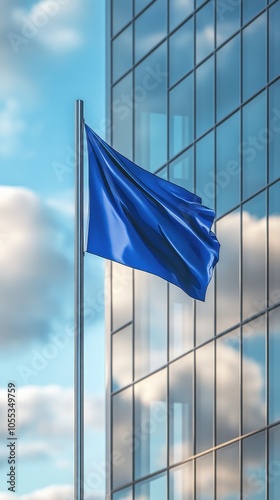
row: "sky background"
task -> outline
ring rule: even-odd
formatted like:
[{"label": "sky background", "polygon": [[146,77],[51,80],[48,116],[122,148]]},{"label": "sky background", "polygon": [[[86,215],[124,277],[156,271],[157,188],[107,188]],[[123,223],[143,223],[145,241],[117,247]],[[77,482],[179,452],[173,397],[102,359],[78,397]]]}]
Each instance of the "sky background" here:
[{"label": "sky background", "polygon": [[[72,498],[73,472],[73,237],[74,213],[74,104],[76,99],[83,99],[85,104],[85,119],[89,125],[105,138],[105,0],[0,0],[1,11],[0,26],[1,39],[0,52],[1,73],[0,84],[0,353],[0,500],[67,500]],[[103,465],[105,458],[104,408],[104,263],[100,258],[87,254],[85,265],[85,300],[86,304],[85,361],[85,482],[88,500],[101,500],[105,498]],[[17,486],[16,495],[7,492],[6,475],[8,471],[7,426],[7,384],[11,381],[17,385]]]}]

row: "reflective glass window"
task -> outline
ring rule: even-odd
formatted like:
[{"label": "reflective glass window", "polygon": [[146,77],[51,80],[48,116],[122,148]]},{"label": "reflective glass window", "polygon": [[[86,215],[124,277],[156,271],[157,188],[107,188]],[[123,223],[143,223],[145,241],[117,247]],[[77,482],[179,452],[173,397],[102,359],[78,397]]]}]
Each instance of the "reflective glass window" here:
[{"label": "reflective glass window", "polygon": [[266,500],[266,486],[267,482],[266,477],[266,444],[265,440],[266,436],[264,432],[261,433],[257,434],[243,440],[242,444],[243,466],[242,474],[243,478],[242,483],[242,489],[243,497],[245,498],[257,500]]},{"label": "reflective glass window", "polygon": [[113,146],[116,150],[121,152],[125,156],[132,160],[133,160],[132,146],[133,142],[132,140],[133,126],[133,100],[132,77],[131,72],[127,77],[123,78],[118,84],[113,87],[112,105],[113,121],[112,135],[113,139]]},{"label": "reflective glass window", "polygon": [[121,29],[132,19],[133,9],[133,0],[113,0],[113,34],[115,34]]},{"label": "reflective glass window", "polygon": [[276,421],[280,420],[280,386],[279,382],[280,378],[280,366],[279,362],[280,356],[280,308],[276,308],[269,313],[269,376],[269,390],[268,394],[269,404],[269,423],[272,423]]},{"label": "reflective glass window", "polygon": [[280,181],[269,188],[269,217],[268,221],[269,239],[269,305],[271,306],[280,302],[280,276],[279,253],[280,218]]},{"label": "reflective glass window", "polygon": [[280,156],[280,79],[269,88],[269,180],[272,181],[280,177],[280,164],[279,160]]},{"label": "reflective glass window", "polygon": [[211,453],[196,459],[196,500],[214,500],[214,472],[213,461],[214,455]]},{"label": "reflective glass window", "polygon": [[262,427],[266,425],[266,396],[265,392],[266,384],[266,341],[265,314],[254,321],[248,323],[243,327],[242,332],[243,359],[242,360],[242,396],[243,400],[242,433],[245,434]]},{"label": "reflective glass window", "polygon": [[170,37],[169,44],[169,52],[170,56],[169,63],[170,64],[169,71],[169,83],[171,87],[174,83],[181,78],[192,69],[194,62],[194,25],[193,18],[188,21]]},{"label": "reflective glass window", "polygon": [[266,0],[243,0],[242,5],[243,3],[243,24],[245,24],[246,23],[256,15],[264,8],[266,4]]},{"label": "reflective glass window", "polygon": [[247,100],[252,95],[255,93],[266,84],[266,14],[263,14],[247,27],[243,32],[243,101]]},{"label": "reflective glass window", "polygon": [[136,379],[146,375],[156,369],[165,364],[167,359],[167,285],[165,281],[151,274],[137,271],[135,274],[135,327],[137,334],[135,337],[135,375]]},{"label": "reflective glass window", "polygon": [[154,0],[134,0],[135,4],[135,14],[137,14],[142,10],[150,3]]},{"label": "reflective glass window", "polygon": [[214,333],[214,283],[215,279],[213,276],[207,289],[205,302],[200,301],[196,301],[196,346],[200,345],[207,340],[213,337]]},{"label": "reflective glass window", "polygon": [[[135,477],[136,479],[149,474],[166,467],[167,461],[167,384],[166,369],[142,381],[135,385],[135,426],[134,430],[135,468]],[[156,499],[161,497],[155,497]]]},{"label": "reflective glass window", "polygon": [[140,64],[135,71],[134,105],[135,107],[135,162],[148,170],[155,171],[166,162],[167,158],[167,99],[166,95],[167,91],[166,44],[163,44]]},{"label": "reflective glass window", "polygon": [[206,0],[196,0],[196,8],[200,7],[202,4],[206,2]]},{"label": "reflective glass window", "polygon": [[135,60],[136,62],[143,57],[165,37],[167,33],[167,11],[166,0],[156,0],[153,4],[138,17],[135,22]]},{"label": "reflective glass window", "polygon": [[239,442],[233,444],[217,450],[216,457],[216,470],[217,492],[217,500],[233,500],[241,498],[240,493],[240,479],[239,456]]},{"label": "reflective glass window", "polygon": [[133,500],[133,495],[132,488],[130,487],[117,492],[118,493],[113,494],[113,500]]},{"label": "reflective glass window", "polygon": [[169,140],[170,148],[170,156],[172,157],[185,148],[193,141],[194,135],[194,103],[193,74],[190,75],[172,89],[170,93],[170,136]]},{"label": "reflective glass window", "polygon": [[266,152],[268,140],[268,132],[266,126],[266,93],[264,92],[258,96],[247,104],[243,109],[243,140],[241,146],[243,165],[243,199],[248,197],[263,187],[266,183]]},{"label": "reflective glass window", "polygon": [[205,63],[198,67],[196,71],[196,136],[198,137],[204,133],[213,126],[214,120],[214,57],[210,57]]},{"label": "reflective glass window", "polygon": [[214,430],[214,343],[212,342],[196,350],[196,453],[199,453],[214,446],[213,434]]},{"label": "reflective glass window", "polygon": [[269,493],[268,500],[278,500],[279,496],[280,486],[280,465],[279,460],[280,438],[280,426],[276,426],[269,430],[269,458],[268,473]]},{"label": "reflective glass window", "polygon": [[217,445],[235,438],[239,435],[240,412],[240,333],[238,329],[216,340],[216,443]]},{"label": "reflective glass window", "polygon": [[208,56],[214,49],[214,4],[213,0],[211,0],[197,12],[196,17],[196,64]]},{"label": "reflective glass window", "polygon": [[216,298],[217,318],[217,333],[224,331],[240,322],[240,281],[239,277],[240,261],[240,210],[235,210],[217,222],[216,233],[221,246],[220,251],[219,265],[216,269],[216,274],[217,294]]},{"label": "reflective glass window", "polygon": [[262,310],[266,308],[266,217],[266,199],[264,191],[243,206],[243,212],[242,216],[243,220],[242,256],[243,268],[243,319],[254,315]]},{"label": "reflective glass window", "polygon": [[240,155],[239,151],[240,143],[240,112],[237,112],[224,122],[217,128],[216,143],[217,164],[216,181],[217,215],[218,217],[235,206],[240,202]]},{"label": "reflective glass window", "polygon": [[132,59],[132,25],[131,25],[121,33],[113,42],[113,79],[114,81],[118,80],[121,76],[129,70],[132,65],[133,60]]},{"label": "reflective glass window", "polygon": [[[119,390],[132,382],[132,357],[133,359],[132,350],[132,325],[129,326],[119,331],[112,336],[112,386],[113,391]],[[125,356],[123,355],[125,352]]]},{"label": "reflective glass window", "polygon": [[193,454],[193,369],[193,353],[191,353],[170,365],[169,378],[170,383],[169,390],[169,433],[170,441],[169,445],[170,453],[170,463],[175,463],[188,458]]},{"label": "reflective glass window", "polygon": [[129,388],[113,396],[112,401],[112,456],[116,458],[112,460],[112,465],[113,487],[116,488],[132,481],[132,389]]},{"label": "reflective glass window", "polygon": [[112,290],[112,314],[113,318],[112,325],[113,330],[117,329],[131,321],[132,321],[132,269],[117,263],[112,263],[112,280],[111,284]]},{"label": "reflective glass window", "polygon": [[171,284],[170,283],[169,292],[169,344],[170,360],[190,350],[193,346],[194,325],[193,322],[193,300],[189,297],[179,288]]},{"label": "reflective glass window", "polygon": [[135,500],[167,500],[167,478],[165,474],[162,474],[153,478],[139,483],[135,485]]},{"label": "reflective glass window", "polygon": [[194,496],[194,487],[193,480],[194,482],[193,473],[193,463],[194,462],[190,461],[181,466],[176,468],[170,469],[169,476],[169,496],[170,500],[193,500]]},{"label": "reflective glass window", "polygon": [[196,183],[195,181],[196,189],[196,194],[202,198],[202,203],[211,208],[214,208],[215,193],[214,178],[214,136],[213,132],[211,132],[196,143]]},{"label": "reflective glass window", "polygon": [[220,120],[232,111],[239,106],[240,100],[240,36],[238,35],[231,40],[217,52],[217,70],[216,79],[217,99],[216,103],[217,115],[217,119]]},{"label": "reflective glass window", "polygon": [[270,80],[276,77],[280,74],[280,62],[279,53],[280,33],[279,29],[280,23],[280,3],[278,0],[269,10],[269,76]]},{"label": "reflective glass window", "polygon": [[173,0],[169,2],[170,24],[170,30],[171,30],[176,27],[176,25],[180,24],[187,16],[191,14],[194,8],[194,0]]},{"label": "reflective glass window", "polygon": [[192,192],[194,191],[194,158],[193,147],[191,147],[172,162],[170,163],[169,172],[169,180],[174,183],[183,187],[188,190]]},{"label": "reflective glass window", "polygon": [[216,13],[217,31],[216,36],[217,38],[217,47],[227,39],[231,37],[233,33],[237,31],[240,27],[240,7],[241,1],[235,2],[231,0],[216,0]]}]

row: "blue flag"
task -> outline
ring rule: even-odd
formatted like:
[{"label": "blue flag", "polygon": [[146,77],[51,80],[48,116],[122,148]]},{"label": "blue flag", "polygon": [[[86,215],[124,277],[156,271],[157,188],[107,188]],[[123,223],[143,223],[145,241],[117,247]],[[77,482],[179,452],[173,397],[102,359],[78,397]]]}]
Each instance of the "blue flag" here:
[{"label": "blue flag", "polygon": [[206,291],[219,255],[219,243],[211,229],[215,214],[213,210],[202,205],[199,197],[183,188],[161,178],[139,167],[116,151],[100,138],[86,125],[89,161],[89,220],[87,250],[86,251],[131,267],[154,274],[178,286],[194,299],[205,300]]}]

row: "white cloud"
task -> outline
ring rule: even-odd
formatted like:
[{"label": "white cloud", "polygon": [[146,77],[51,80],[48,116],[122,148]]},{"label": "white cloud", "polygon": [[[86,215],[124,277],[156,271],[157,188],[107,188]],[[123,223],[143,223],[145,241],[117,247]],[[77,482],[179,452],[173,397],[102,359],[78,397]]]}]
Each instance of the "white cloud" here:
[{"label": "white cloud", "polygon": [[[29,386],[18,387],[17,392],[18,411],[17,432],[21,437],[22,440],[32,436],[36,441],[28,442],[26,447],[22,452],[24,456],[33,455],[46,451],[47,455],[51,453],[49,445],[47,443],[51,441],[56,442],[66,439],[72,439],[73,433],[74,397],[72,388],[65,388],[57,385],[39,386]],[[95,398],[85,395],[85,425],[90,428],[97,429],[103,429],[104,425],[104,407],[102,398]],[[6,389],[0,389],[0,402],[1,414],[4,413],[6,401]],[[4,421],[0,421],[0,434],[5,435],[6,429],[6,425]]]},{"label": "white cloud", "polygon": [[13,33],[24,38],[17,43],[16,37],[14,44],[11,36],[9,36],[11,48],[17,53],[27,45],[31,43],[37,42],[53,52],[58,53],[74,49],[82,45],[82,35],[76,27],[76,22],[81,10],[81,3],[74,0],[41,0],[33,5],[30,9],[22,7],[18,8],[10,9],[10,23],[13,27],[13,30],[10,29],[9,33]]},{"label": "white cloud", "polygon": [[70,300],[69,293],[69,285],[71,277],[71,266],[65,255],[63,243],[66,238],[65,229],[58,220],[55,213],[35,194],[31,191],[26,189],[13,187],[0,187],[0,273],[1,277],[0,294],[0,335],[2,346],[26,344],[30,338],[43,339],[57,321],[64,317],[66,304]]},{"label": "white cloud", "polygon": [[[70,485],[53,485],[27,494],[21,495],[14,495],[12,496],[14,500],[73,500],[73,487]],[[104,500],[104,496],[100,493],[101,494],[85,494],[85,500]],[[11,495],[4,492],[0,492],[0,500],[11,500]]]}]

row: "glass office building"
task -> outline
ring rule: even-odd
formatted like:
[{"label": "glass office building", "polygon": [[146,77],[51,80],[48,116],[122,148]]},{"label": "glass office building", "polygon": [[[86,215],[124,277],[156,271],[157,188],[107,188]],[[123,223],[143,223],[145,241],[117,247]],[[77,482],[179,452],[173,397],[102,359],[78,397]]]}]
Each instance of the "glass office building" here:
[{"label": "glass office building", "polygon": [[110,264],[108,318],[108,461],[111,465],[107,483],[107,498],[114,500],[279,500],[280,488],[280,81],[280,0],[110,0],[108,4],[108,104],[112,120],[108,139],[115,148],[144,168],[200,195],[204,204],[216,210],[216,233],[221,243],[220,259],[204,303],[192,300],[177,288],[152,275],[132,270],[114,263]]}]

